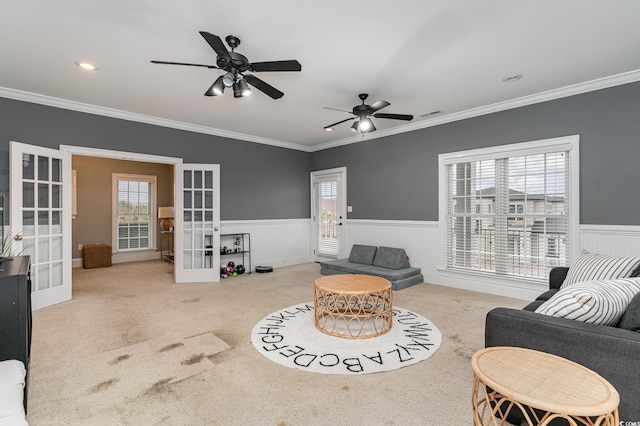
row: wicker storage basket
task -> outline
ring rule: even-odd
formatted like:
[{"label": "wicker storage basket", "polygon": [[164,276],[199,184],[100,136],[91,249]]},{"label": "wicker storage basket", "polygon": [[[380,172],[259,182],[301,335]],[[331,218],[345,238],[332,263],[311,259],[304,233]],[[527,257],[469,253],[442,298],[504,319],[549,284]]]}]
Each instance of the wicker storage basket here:
[{"label": "wicker storage basket", "polygon": [[83,268],[87,269],[111,266],[112,264],[112,257],[111,246],[107,244],[89,244],[83,245],[82,254]]}]

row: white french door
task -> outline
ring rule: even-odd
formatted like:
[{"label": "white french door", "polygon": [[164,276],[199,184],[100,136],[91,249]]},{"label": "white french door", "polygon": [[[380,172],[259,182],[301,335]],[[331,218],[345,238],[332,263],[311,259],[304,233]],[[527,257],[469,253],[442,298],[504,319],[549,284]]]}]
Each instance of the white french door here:
[{"label": "white french door", "polygon": [[330,258],[340,258],[346,255],[346,240],[345,236],[346,222],[346,167],[338,168],[311,173],[312,215],[312,235],[314,259],[320,261]]},{"label": "white french door", "polygon": [[10,141],[10,194],[11,204],[10,225],[13,238],[12,244],[13,252],[30,256],[31,264],[32,296],[32,309],[38,309],[70,300],[72,296],[71,225],[71,155],[66,152]]},{"label": "white french door", "polygon": [[176,283],[197,282],[218,282],[220,278],[219,268],[220,256],[219,247],[220,235],[219,231],[220,223],[220,190],[219,165],[197,164],[178,164],[175,168],[175,180],[176,184],[175,199],[175,219],[174,274]]}]

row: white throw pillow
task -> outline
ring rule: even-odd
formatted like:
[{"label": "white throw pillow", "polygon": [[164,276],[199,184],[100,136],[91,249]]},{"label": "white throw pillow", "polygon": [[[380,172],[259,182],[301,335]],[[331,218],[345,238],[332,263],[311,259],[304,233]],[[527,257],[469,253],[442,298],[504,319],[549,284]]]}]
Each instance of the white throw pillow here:
[{"label": "white throw pillow", "polygon": [[594,280],[607,280],[630,277],[633,272],[640,266],[640,258],[628,257],[614,257],[593,253],[583,250],[570,267],[566,277],[560,289],[564,289],[568,286],[576,283]]},{"label": "white throw pillow", "polygon": [[640,292],[640,277],[611,280],[591,281],[576,283],[558,291],[555,295],[538,307],[535,312],[547,315],[603,325],[613,325],[617,324],[635,295]]}]

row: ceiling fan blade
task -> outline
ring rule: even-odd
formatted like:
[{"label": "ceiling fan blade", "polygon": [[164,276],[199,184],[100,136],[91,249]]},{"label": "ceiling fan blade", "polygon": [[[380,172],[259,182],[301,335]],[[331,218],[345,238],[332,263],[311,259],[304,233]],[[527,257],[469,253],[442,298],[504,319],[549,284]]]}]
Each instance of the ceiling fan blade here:
[{"label": "ceiling fan blade", "polygon": [[270,85],[258,78],[252,75],[247,75],[243,77],[248,83],[269,96],[274,99],[278,99],[282,97],[284,93]]},{"label": "ceiling fan blade", "polygon": [[377,118],[394,119],[399,120],[410,121],[413,119],[413,115],[400,114],[382,113],[377,113],[372,115]]},{"label": "ceiling fan blade", "polygon": [[278,71],[301,71],[301,64],[296,60],[285,60],[281,61],[277,61],[261,62],[251,63],[251,69],[255,72]]},{"label": "ceiling fan blade", "polygon": [[337,125],[348,121],[356,119],[358,117],[351,117],[337,122],[324,127],[324,129],[332,128]]},{"label": "ceiling fan blade", "polygon": [[218,67],[213,65],[198,64],[188,63],[178,62],[162,61],[152,60],[149,62],[156,64],[164,64],[175,65],[194,66],[203,67],[213,69],[219,69]]},{"label": "ceiling fan blade", "polygon": [[204,31],[199,31],[200,35],[202,36],[218,55],[224,58],[229,61],[233,60],[232,59],[228,51],[219,36],[215,35],[209,33]]},{"label": "ceiling fan blade", "polygon": [[350,111],[339,109],[328,107],[322,107],[325,109],[338,111],[350,113],[351,115],[352,111]]},{"label": "ceiling fan blade", "polygon": [[370,106],[369,110],[371,114],[372,113],[386,107],[390,105],[390,103],[386,101],[382,100],[380,100],[375,102]]}]

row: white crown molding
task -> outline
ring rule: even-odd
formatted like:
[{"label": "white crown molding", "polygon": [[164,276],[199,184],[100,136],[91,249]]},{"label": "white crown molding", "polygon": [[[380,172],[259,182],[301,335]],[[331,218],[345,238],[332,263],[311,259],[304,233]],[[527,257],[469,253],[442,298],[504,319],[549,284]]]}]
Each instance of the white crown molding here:
[{"label": "white crown molding", "polygon": [[625,84],[640,81],[640,70],[632,71],[568,86],[510,100],[440,116],[417,122],[364,135],[359,135],[311,147],[312,152],[373,139],[380,138],[457,121],[511,109],[594,91]]},{"label": "white crown molding", "polygon": [[33,103],[97,115],[171,128],[198,133],[217,136],[297,150],[310,151],[309,147],[282,141],[245,134],[228,131],[220,129],[172,120],[104,107],[73,101],[2,87],[0,87],[0,97]]},{"label": "white crown molding", "polygon": [[593,91],[630,83],[640,81],[640,69],[572,85],[510,100],[436,117],[402,126],[378,131],[374,133],[355,136],[317,145],[311,147],[303,145],[229,131],[130,112],[92,105],[8,88],[0,87],[0,97],[23,101],[114,118],[205,134],[258,143],[307,152],[313,152],[326,149],[417,130],[497,112]]}]

